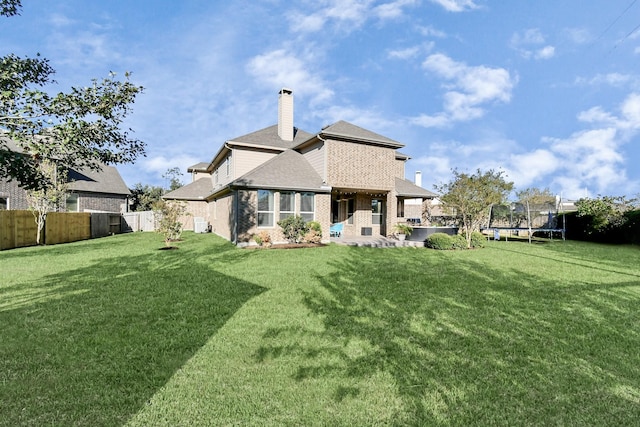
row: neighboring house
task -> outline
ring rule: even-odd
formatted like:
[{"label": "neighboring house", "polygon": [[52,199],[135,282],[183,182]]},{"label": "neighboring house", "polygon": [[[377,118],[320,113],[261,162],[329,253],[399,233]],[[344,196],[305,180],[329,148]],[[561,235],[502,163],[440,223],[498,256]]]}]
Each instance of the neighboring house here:
[{"label": "neighboring house", "polygon": [[293,92],[283,88],[279,93],[278,124],[225,142],[209,163],[200,163],[188,168],[194,181],[162,197],[169,200],[180,200],[186,202],[190,214],[184,228],[193,228],[193,218],[201,217],[211,225],[213,232],[237,244],[243,245],[251,243],[252,236],[264,230],[269,232],[274,243],[284,239],[277,221],[291,215],[299,215],[308,221],[313,220],[321,223],[324,241],[328,241],[331,223],[344,223],[343,235],[392,235],[395,223],[404,222],[404,201],[410,199],[431,199],[436,195],[405,179],[405,163],[409,157],[396,151],[404,146],[398,142],[341,120],[313,134],[293,127]]},{"label": "neighboring house", "polygon": [[[128,212],[128,198],[131,193],[115,167],[103,165],[100,171],[95,171],[88,169],[67,169],[69,194],[67,199],[66,210],[70,212]],[[26,192],[15,180],[7,181],[0,178],[0,209],[19,210],[25,210],[29,208],[26,196]],[[13,142],[5,138],[5,142],[11,151],[18,151],[18,146]]]}]

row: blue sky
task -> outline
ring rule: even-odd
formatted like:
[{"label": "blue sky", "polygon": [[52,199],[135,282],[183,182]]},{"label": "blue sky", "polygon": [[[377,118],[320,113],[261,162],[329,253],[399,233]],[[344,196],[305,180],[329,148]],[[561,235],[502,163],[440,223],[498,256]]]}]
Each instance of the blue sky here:
[{"label": "blue sky", "polygon": [[339,120],[348,121],[406,144],[402,152],[412,157],[406,168],[407,179],[422,170],[424,188],[450,180],[452,168],[472,172],[478,168],[503,170],[519,190],[533,185],[573,199],[589,195],[637,195],[640,191],[640,4],[637,0],[548,0],[526,1],[454,0],[172,1],[164,0],[25,0],[21,16],[1,19],[0,40],[4,52],[24,56],[42,53],[57,71],[55,91],[89,84],[92,78],[106,77],[109,72],[133,72],[132,81],[145,87],[127,124],[135,130],[135,136],[147,143],[147,156],[134,165],[118,166],[127,184],[164,184],[162,176],[167,169],[178,165],[185,173],[188,165],[210,160],[224,141],[277,123],[277,91],[286,86],[295,92],[295,125],[311,133]]}]

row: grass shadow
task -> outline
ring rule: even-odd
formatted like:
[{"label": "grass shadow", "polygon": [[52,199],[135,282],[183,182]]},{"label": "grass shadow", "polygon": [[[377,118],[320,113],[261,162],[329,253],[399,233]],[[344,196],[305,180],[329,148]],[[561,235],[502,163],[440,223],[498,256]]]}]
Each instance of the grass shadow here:
[{"label": "grass shadow", "polygon": [[[0,425],[122,425],[146,403],[167,380],[210,339],[243,304],[265,290],[260,286],[219,273],[213,266],[222,259],[228,262],[240,254],[231,252],[230,245],[215,243],[215,247],[191,246],[186,242],[179,251],[158,251],[151,245],[138,250],[128,249],[129,254],[123,255],[122,241],[118,240],[111,251],[108,242],[94,242],[103,252],[99,258],[85,265],[44,276],[35,283],[0,288],[3,305],[0,309],[0,403]],[[70,252],[99,250],[90,243],[80,243]],[[67,256],[63,248],[43,248],[31,254],[59,252]]]},{"label": "grass shadow", "polygon": [[[293,354],[305,357],[294,378],[300,381],[312,381],[324,377],[343,378],[345,382],[334,391],[336,401],[360,396],[362,384],[381,373],[391,377],[402,406],[394,418],[396,425],[627,425],[635,423],[640,415],[640,357],[636,350],[640,344],[637,289],[640,283],[621,273],[618,282],[603,285],[598,282],[557,286],[553,276],[527,274],[517,267],[525,258],[514,258],[510,268],[491,267],[481,257],[500,257],[500,252],[491,249],[450,253],[416,250],[391,251],[353,247],[349,257],[334,262],[335,273],[316,277],[321,286],[306,293],[305,304],[312,313],[323,319],[324,331],[307,333],[321,335],[327,345],[310,348],[307,344],[279,346],[288,332],[271,330],[261,351],[259,357],[280,357]],[[303,340],[298,330],[296,341],[318,343],[318,339]]]}]

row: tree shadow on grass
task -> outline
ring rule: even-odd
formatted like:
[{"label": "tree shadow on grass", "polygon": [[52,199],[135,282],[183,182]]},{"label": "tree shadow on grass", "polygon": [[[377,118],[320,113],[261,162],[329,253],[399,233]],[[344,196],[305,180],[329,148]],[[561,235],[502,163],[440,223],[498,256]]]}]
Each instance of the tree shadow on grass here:
[{"label": "tree shadow on grass", "polygon": [[[170,377],[208,341],[243,304],[265,290],[261,287],[217,272],[209,266],[220,254],[209,254],[186,247],[179,251],[154,251],[134,256],[116,256],[108,257],[81,268],[47,276],[25,289],[2,289],[4,305],[0,310],[1,337],[0,355],[0,425],[122,425],[145,404]],[[223,256],[225,261],[240,255],[232,252]]]},{"label": "tree shadow on grass", "polygon": [[344,378],[334,395],[336,402],[361,396],[360,383],[382,373],[392,378],[402,409],[392,418],[395,425],[627,425],[635,423],[640,415],[640,374],[638,370],[640,341],[637,288],[640,284],[635,280],[603,285],[597,283],[556,286],[552,277],[526,275],[518,269],[517,262],[509,269],[494,269],[464,253],[370,250],[354,247],[349,257],[335,263],[336,273],[317,277],[321,287],[307,292],[305,302],[310,311],[324,319],[324,332],[307,332],[321,336],[325,346],[309,347],[318,339],[302,340],[297,330],[296,342],[285,345],[287,330],[271,330],[257,356],[261,358],[295,354],[303,359],[295,378],[300,381],[313,381],[323,377]]}]

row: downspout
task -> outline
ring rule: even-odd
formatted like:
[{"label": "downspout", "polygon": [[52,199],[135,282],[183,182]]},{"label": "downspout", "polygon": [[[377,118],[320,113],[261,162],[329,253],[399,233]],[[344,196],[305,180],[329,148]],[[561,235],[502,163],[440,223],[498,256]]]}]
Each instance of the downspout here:
[{"label": "downspout", "polygon": [[323,158],[324,156],[323,163],[323,181],[326,185],[327,181],[327,169],[328,171],[327,164],[328,156],[326,142],[328,142],[319,135],[321,134],[317,134],[317,138],[324,143],[324,148],[323,152],[324,152]]},{"label": "downspout", "polygon": [[234,245],[238,245],[238,225],[239,203],[239,191],[236,189],[234,189],[234,206],[233,211],[234,209],[233,218],[233,241]]}]

